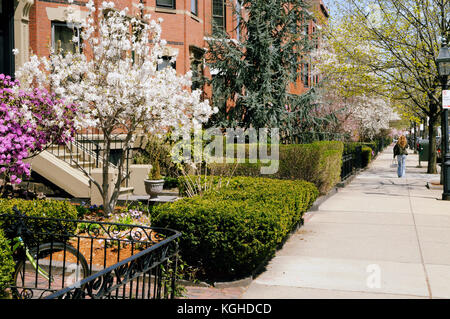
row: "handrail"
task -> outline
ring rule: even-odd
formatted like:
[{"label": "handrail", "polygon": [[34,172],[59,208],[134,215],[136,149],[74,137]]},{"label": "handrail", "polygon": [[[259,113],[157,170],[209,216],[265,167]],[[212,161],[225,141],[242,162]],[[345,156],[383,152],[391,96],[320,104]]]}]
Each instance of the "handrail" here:
[{"label": "handrail", "polygon": [[[102,155],[105,150],[101,145],[104,141],[104,134],[84,133],[76,133],[74,140],[62,145],[57,145],[53,147],[49,147],[47,150],[52,154],[71,165],[76,165],[78,169],[84,170],[86,164],[87,173],[91,174],[93,168],[98,168],[103,166],[103,157]],[[131,151],[136,149],[129,147],[124,148],[124,140],[121,138],[123,134],[116,134],[114,138],[112,151],[117,150],[125,151],[125,176],[129,176],[129,166]],[[118,167],[114,162],[114,158],[110,158],[109,167],[114,170],[118,169]],[[128,177],[126,180],[126,186],[128,186]]]}]

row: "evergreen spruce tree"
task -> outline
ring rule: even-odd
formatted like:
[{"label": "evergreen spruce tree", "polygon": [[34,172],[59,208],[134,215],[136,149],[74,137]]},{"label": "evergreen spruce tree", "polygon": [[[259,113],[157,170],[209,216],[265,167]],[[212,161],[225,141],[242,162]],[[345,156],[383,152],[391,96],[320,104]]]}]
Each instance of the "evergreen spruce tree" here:
[{"label": "evergreen spruce tree", "polygon": [[215,115],[210,123],[215,126],[228,127],[280,128],[284,135],[292,135],[295,131],[312,129],[312,127],[323,124],[328,119],[315,117],[314,89],[302,96],[290,94],[289,85],[296,82],[301,75],[303,64],[308,62],[310,53],[316,41],[314,35],[308,35],[306,30],[313,17],[309,10],[309,5],[304,0],[240,0],[240,7],[233,6],[237,27],[235,31],[239,33],[239,40],[235,40],[221,28],[215,27],[212,35],[208,42],[208,51],[206,62],[209,68],[215,71],[212,79],[208,81],[213,91],[212,98],[213,104],[221,110]]}]

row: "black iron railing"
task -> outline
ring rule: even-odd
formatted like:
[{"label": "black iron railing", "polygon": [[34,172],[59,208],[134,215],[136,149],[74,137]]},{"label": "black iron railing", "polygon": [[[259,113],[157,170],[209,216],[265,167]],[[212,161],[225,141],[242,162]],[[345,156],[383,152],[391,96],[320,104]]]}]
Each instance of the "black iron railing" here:
[{"label": "black iron railing", "polygon": [[148,299],[173,298],[175,293],[175,285],[177,266],[179,232],[168,229],[103,222],[73,220],[25,216],[18,213],[0,215],[0,227],[4,230],[7,237],[14,243],[21,242],[16,239],[21,238],[24,244],[15,245],[14,256],[16,267],[12,283],[9,289],[13,298],[24,299],[53,298],[98,299],[108,298],[123,299]]},{"label": "black iron railing", "polygon": [[350,153],[344,153],[342,158],[341,177],[341,181],[344,181],[357,172],[358,170],[362,168],[362,147],[360,146],[356,146],[358,147],[355,147],[354,151]]},{"label": "black iron railing", "polygon": [[300,133],[295,133],[289,136],[281,136],[281,140],[283,144],[308,144],[319,141],[345,141],[349,139],[349,135],[345,134],[330,132],[298,132]]},{"label": "black iron railing", "polygon": [[353,154],[344,154],[342,160],[341,179],[343,181],[353,174],[354,167],[353,158]]},{"label": "black iron railing", "polygon": [[[84,171],[90,175],[92,173],[92,169],[103,167],[103,161],[106,149],[104,136],[96,130],[89,130],[85,132],[76,134],[73,141],[63,145],[53,145],[46,150],[71,165],[71,166]],[[120,158],[125,151],[125,157],[124,168],[126,176],[128,176],[130,166],[132,158],[132,153],[133,149],[128,147],[125,143],[123,134],[115,134],[112,138],[112,142],[110,146],[110,155],[109,164],[112,169],[116,169]],[[124,186],[128,187],[128,178],[127,178]]]}]

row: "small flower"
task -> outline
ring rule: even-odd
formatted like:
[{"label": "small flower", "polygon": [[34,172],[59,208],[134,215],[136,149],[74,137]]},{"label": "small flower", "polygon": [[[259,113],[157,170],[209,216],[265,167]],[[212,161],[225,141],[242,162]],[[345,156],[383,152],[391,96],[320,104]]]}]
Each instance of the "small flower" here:
[{"label": "small flower", "polygon": [[12,51],[13,55],[18,55],[19,54],[19,50],[16,48],[15,47]]}]

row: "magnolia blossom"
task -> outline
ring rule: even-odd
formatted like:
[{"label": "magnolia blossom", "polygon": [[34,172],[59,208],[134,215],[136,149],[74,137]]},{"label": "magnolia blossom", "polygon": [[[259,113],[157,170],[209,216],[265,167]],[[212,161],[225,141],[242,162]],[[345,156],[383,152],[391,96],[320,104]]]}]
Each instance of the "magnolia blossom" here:
[{"label": "magnolia blossom", "polygon": [[381,98],[368,97],[364,96],[359,96],[359,103],[354,105],[351,111],[353,117],[358,125],[358,128],[360,135],[371,139],[383,129],[389,129],[389,123],[392,119],[394,115],[393,110],[387,101]]},{"label": "magnolia blossom", "polygon": [[[376,84],[376,75],[368,71],[361,71],[359,64],[354,64],[351,59],[343,59],[338,56],[326,41],[321,47],[313,52],[311,57],[314,62],[315,66],[312,71],[312,76],[319,75],[324,79],[324,84],[323,88],[319,89],[319,103],[332,112],[338,117],[341,130],[354,135],[357,134],[359,138],[367,138],[371,139],[383,129],[389,129],[389,122],[394,119],[395,114],[392,106],[389,100],[381,97],[375,93],[371,93],[371,86]],[[358,52],[361,58],[365,56],[369,56],[377,49],[367,46],[359,45],[354,48],[354,52]]]},{"label": "magnolia blossom", "polygon": [[[106,145],[112,142],[111,135],[117,129],[126,132],[126,148],[132,142],[134,134],[137,130],[158,134],[170,132],[177,134],[186,134],[197,124],[206,122],[214,111],[207,100],[202,102],[200,90],[190,91],[192,74],[178,75],[175,69],[168,67],[158,71],[157,67],[158,63],[168,50],[166,41],[161,39],[161,20],[143,20],[140,16],[130,17],[127,9],[119,11],[114,8],[114,2],[103,2],[99,9],[97,25],[94,18],[96,9],[92,0],[85,5],[88,10],[87,18],[81,25],[81,32],[83,51],[89,53],[52,52],[50,57],[42,57],[32,56],[29,62],[16,72],[16,76],[24,86],[45,88],[49,87],[59,96],[64,98],[67,102],[77,104],[78,111],[75,123],[77,129],[84,127],[95,127],[104,132]],[[110,199],[104,198],[104,205],[107,212],[112,209],[118,196],[120,185],[124,178],[123,159],[118,164],[118,179],[113,186],[115,191]],[[97,186],[102,194],[108,194],[109,185],[101,184],[91,178],[92,183]],[[103,161],[104,169],[108,172],[109,154],[105,153]]]},{"label": "magnolia blossom", "polygon": [[[82,26],[83,47],[92,49],[93,55],[89,58],[82,53],[51,54],[49,58],[33,56],[15,75],[26,86],[51,87],[56,94],[67,101],[78,105],[80,116],[77,120],[78,129],[82,127],[97,126],[107,129],[106,124],[110,127],[121,127],[133,130],[138,126],[146,131],[163,133],[172,130],[189,132],[195,122],[206,122],[214,112],[207,101],[201,101],[201,90],[190,92],[192,74],[178,75],[174,69],[170,67],[157,71],[157,64],[166,51],[166,41],[161,39],[161,20],[153,20],[144,22],[140,19],[123,16],[126,11],[105,10],[114,8],[114,2],[103,2],[99,15],[99,26],[95,25],[92,17],[95,11],[94,3],[90,0],[86,6],[89,10],[89,14]],[[98,36],[93,36],[96,28],[99,32]],[[104,19],[103,12],[108,12]]]}]

